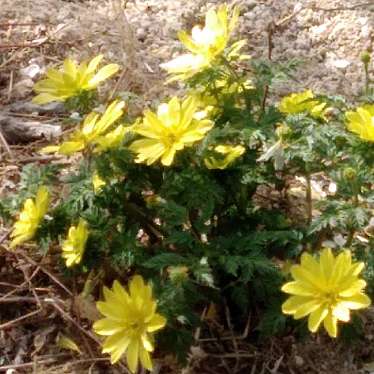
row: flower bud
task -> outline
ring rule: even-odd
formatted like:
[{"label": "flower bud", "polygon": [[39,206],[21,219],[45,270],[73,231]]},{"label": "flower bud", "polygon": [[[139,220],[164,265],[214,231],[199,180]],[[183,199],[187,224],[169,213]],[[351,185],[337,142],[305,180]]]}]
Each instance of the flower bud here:
[{"label": "flower bud", "polygon": [[181,282],[187,279],[188,277],[188,271],[189,271],[188,267],[184,266],[169,266],[167,269],[168,275],[172,282],[177,283]]},{"label": "flower bud", "polygon": [[361,61],[366,65],[370,63],[371,59],[370,54],[369,55],[368,51],[366,51],[362,53],[360,57]]},{"label": "flower bud", "polygon": [[280,124],[276,129],[276,133],[278,137],[286,136],[286,135],[290,134],[292,130],[291,129],[288,125],[284,124]]},{"label": "flower bud", "polygon": [[357,175],[357,174],[356,170],[350,167],[344,169],[343,174],[344,178],[351,181],[355,179]]}]

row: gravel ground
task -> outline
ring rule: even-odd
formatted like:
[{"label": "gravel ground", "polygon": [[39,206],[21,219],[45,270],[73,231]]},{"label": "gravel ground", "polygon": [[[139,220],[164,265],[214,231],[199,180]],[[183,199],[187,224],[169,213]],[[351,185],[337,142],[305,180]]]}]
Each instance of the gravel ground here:
[{"label": "gravel ground", "polygon": [[[182,47],[177,38],[177,31],[181,29],[190,30],[193,25],[202,21],[206,10],[223,1],[183,0],[161,0],[137,1],[109,0],[68,1],[60,0],[1,0],[0,22],[38,22],[39,26],[14,26],[6,31],[4,41],[23,42],[47,36],[48,40],[41,47],[17,50],[24,57],[19,64],[7,64],[5,59],[4,71],[14,70],[14,82],[24,79],[17,69],[35,63],[43,69],[46,65],[68,55],[79,58],[87,58],[99,52],[105,53],[108,60],[117,61],[127,68],[120,88],[144,94],[146,99],[155,99],[165,94],[164,74],[158,66],[182,51]],[[283,23],[274,33],[272,57],[273,61],[282,61],[296,57],[304,62],[297,73],[293,82],[282,88],[280,94],[309,87],[320,93],[337,93],[353,97],[358,94],[363,84],[363,69],[358,56],[363,50],[372,48],[374,37],[374,1],[352,0],[232,0],[227,3],[240,5],[242,15],[237,33],[248,40],[249,51],[252,56],[266,58],[268,53],[268,27],[272,24]],[[8,79],[2,76],[3,92],[7,91]],[[23,89],[21,96],[31,90]]]}]

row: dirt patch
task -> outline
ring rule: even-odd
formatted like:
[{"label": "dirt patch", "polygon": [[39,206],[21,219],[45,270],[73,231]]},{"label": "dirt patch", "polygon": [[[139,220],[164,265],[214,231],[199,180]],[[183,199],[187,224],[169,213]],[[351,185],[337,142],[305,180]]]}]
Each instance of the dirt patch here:
[{"label": "dirt patch", "polygon": [[[55,64],[68,55],[81,60],[103,52],[108,60],[120,63],[126,69],[119,88],[121,92],[131,90],[145,95],[145,99],[157,99],[169,92],[163,84],[165,74],[158,66],[182,51],[182,45],[177,39],[177,30],[188,29],[202,21],[205,10],[223,1],[189,1],[173,0],[126,1],[116,0],[107,1],[19,0],[3,0],[0,14],[2,47],[3,54],[0,60],[2,93],[9,100],[20,95],[26,96],[31,90],[32,82],[23,82],[23,92],[10,92],[19,81],[25,79],[25,71],[20,70],[33,64],[38,65],[41,70],[31,78],[36,80],[49,64]],[[268,53],[268,28],[275,25],[272,41],[272,57],[274,61],[284,61],[294,57],[303,60],[302,67],[295,75],[295,80],[281,90],[285,92],[309,87],[317,91],[353,97],[359,93],[363,83],[363,73],[359,55],[364,50],[371,50],[373,42],[374,5],[369,2],[346,0],[327,1],[323,0],[303,1],[289,0],[285,1],[275,0],[262,1],[248,0],[238,1],[228,1],[240,5],[242,15],[237,33],[248,40],[248,51],[255,57],[266,58]]]}]

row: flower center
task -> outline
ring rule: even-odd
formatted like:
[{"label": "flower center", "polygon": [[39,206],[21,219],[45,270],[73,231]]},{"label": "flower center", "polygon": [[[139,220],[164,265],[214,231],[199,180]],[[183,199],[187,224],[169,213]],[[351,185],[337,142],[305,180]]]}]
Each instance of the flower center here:
[{"label": "flower center", "polygon": [[174,133],[171,132],[165,136],[164,141],[165,145],[169,147],[173,145],[173,144],[177,142],[177,135]]},{"label": "flower center", "polygon": [[143,322],[141,321],[132,321],[129,326],[131,331],[132,331],[134,335],[142,335],[145,329],[145,326]]},{"label": "flower center", "polygon": [[332,292],[328,292],[323,295],[324,302],[329,305],[329,306],[334,305],[337,303],[337,296],[336,294]]}]

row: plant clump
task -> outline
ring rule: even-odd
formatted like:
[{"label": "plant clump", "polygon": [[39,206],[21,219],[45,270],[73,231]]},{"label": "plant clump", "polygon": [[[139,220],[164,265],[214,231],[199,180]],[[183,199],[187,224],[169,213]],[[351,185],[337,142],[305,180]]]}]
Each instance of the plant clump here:
[{"label": "plant clump", "polygon": [[[48,69],[47,77],[35,85],[36,102],[63,101],[70,110],[79,112],[81,122],[59,143],[42,148],[39,152],[62,154],[72,161],[68,171],[61,166],[25,167],[17,194],[0,201],[0,213],[8,219],[21,213],[13,227],[11,249],[27,242],[36,243],[29,251],[43,249],[45,256],[59,246],[66,277],[97,278],[96,286],[88,287],[90,296],[97,298],[97,309],[103,317],[93,324],[93,331],[104,338],[101,352],[108,354],[113,365],[124,357],[131,372],[135,373],[140,365],[150,371],[153,367],[151,354],[172,353],[184,364],[196,329],[202,326],[202,310],[213,309],[225,300],[227,308],[235,314],[235,328],[242,326],[248,315],[253,315],[253,340],[307,329],[305,324],[285,317],[291,315],[297,320],[308,317],[308,329],[316,334],[322,324],[330,337],[338,337],[338,321],[349,323],[355,311],[369,307],[374,270],[373,235],[366,229],[373,215],[374,186],[374,97],[368,84],[356,106],[340,96],[319,95],[308,89],[278,98],[276,82],[292,80],[292,71],[302,64],[293,60],[282,63],[253,59],[241,52],[245,47],[245,41],[231,42],[234,28],[239,21],[239,9],[222,5],[207,12],[204,26],[194,26],[191,35],[182,31],[178,37],[188,52],[162,65],[168,73],[168,82],[179,81],[185,91],[181,97],[168,97],[144,110],[140,118],[130,116],[127,103],[117,97],[110,103],[103,102],[97,90],[99,85],[120,70],[117,64],[106,65],[97,71],[103,55],[78,64],[67,58],[60,70]],[[313,196],[313,186],[321,176],[335,187],[318,200]],[[298,199],[291,198],[294,189],[302,191]],[[302,211],[298,216],[293,213],[294,204]]]}]

